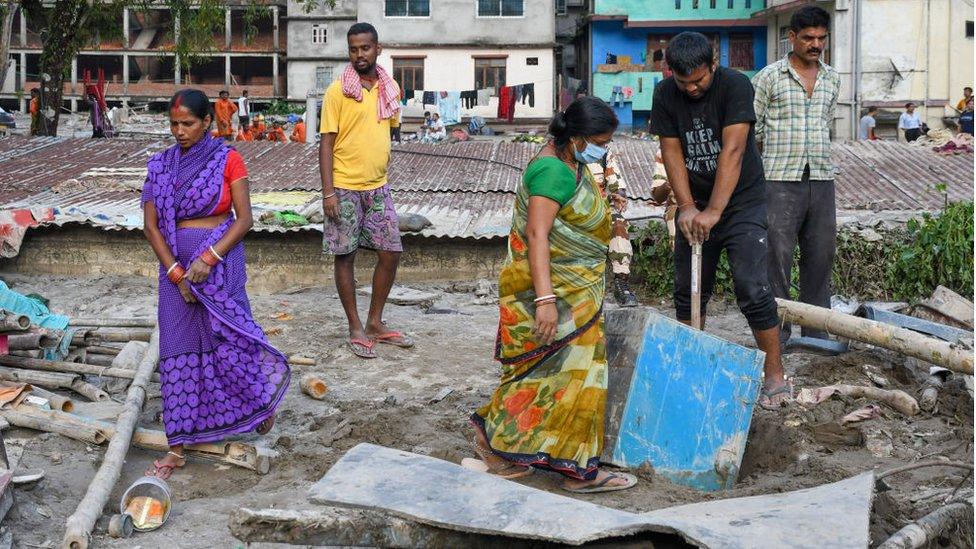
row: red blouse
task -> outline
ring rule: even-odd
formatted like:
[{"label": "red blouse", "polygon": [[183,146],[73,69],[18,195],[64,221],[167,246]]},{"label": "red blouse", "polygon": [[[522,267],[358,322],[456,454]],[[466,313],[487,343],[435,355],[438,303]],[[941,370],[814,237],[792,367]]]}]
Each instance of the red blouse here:
[{"label": "red blouse", "polygon": [[236,150],[231,150],[228,154],[224,174],[224,180],[220,198],[216,207],[211,215],[221,215],[229,212],[232,204],[231,185],[236,182],[248,176],[248,173],[241,156]]}]

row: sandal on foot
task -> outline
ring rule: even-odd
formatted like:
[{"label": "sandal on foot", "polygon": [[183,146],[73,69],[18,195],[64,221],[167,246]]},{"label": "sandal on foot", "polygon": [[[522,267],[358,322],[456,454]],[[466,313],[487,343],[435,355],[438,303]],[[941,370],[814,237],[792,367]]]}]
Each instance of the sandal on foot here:
[{"label": "sandal on foot", "polygon": [[275,416],[272,414],[258,425],[255,431],[258,435],[265,436],[273,428],[275,421]]},{"label": "sandal on foot", "polygon": [[[588,494],[609,492],[625,490],[631,488],[637,484],[637,477],[628,473],[617,473],[609,473],[602,481],[578,488],[570,488],[561,483],[560,487],[564,490],[572,493],[583,494]],[[607,483],[615,479],[623,479],[627,483],[620,485],[611,485]]]},{"label": "sandal on foot", "polygon": [[[479,456],[480,460],[469,460],[467,468],[475,470],[476,465],[470,462],[477,461],[483,464],[484,470],[481,472],[486,472],[509,480],[528,476],[534,473],[534,467],[519,465],[505,460],[504,465],[496,466],[492,466],[489,460],[489,456],[500,457],[495,455],[491,449],[483,446],[475,435],[472,441],[474,452]],[[465,466],[465,460],[462,460],[462,466]]]},{"label": "sandal on foot", "polygon": [[153,467],[149,469],[145,472],[145,476],[149,476],[158,478],[161,480],[165,480],[169,479],[175,469],[182,468],[185,464],[185,457],[174,452],[168,452],[168,455],[176,456],[179,460],[177,464],[173,465],[161,463],[158,459],[153,461]]},{"label": "sandal on foot", "polygon": [[410,348],[414,346],[413,340],[401,332],[395,331],[394,331],[372,336],[378,343],[393,345],[402,348]]},{"label": "sandal on foot", "polygon": [[[757,400],[757,404],[763,409],[771,411],[776,411],[782,408],[783,404],[792,401],[794,389],[792,383],[788,379],[780,387],[771,391],[764,388],[761,390],[759,399]],[[783,400],[777,405],[772,405],[773,397],[784,393],[788,395],[788,398]]]},{"label": "sandal on foot", "polygon": [[347,345],[352,353],[361,358],[369,359],[376,358],[377,356],[374,350],[375,343],[371,340],[362,338],[353,338],[348,341]]}]

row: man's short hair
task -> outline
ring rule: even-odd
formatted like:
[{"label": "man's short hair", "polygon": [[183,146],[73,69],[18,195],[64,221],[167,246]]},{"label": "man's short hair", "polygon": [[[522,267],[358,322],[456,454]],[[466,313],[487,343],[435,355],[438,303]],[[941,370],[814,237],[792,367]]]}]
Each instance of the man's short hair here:
[{"label": "man's short hair", "polygon": [[805,28],[824,28],[829,30],[830,21],[830,17],[827,11],[817,6],[812,5],[808,5],[798,9],[792,16],[790,22],[790,28],[794,33],[798,33]]},{"label": "man's short hair", "polygon": [[359,22],[350,27],[347,33],[347,38],[359,34],[371,34],[375,43],[378,43],[378,33],[374,26],[366,22]]},{"label": "man's short hair", "polygon": [[703,34],[696,32],[682,32],[669,41],[665,52],[666,62],[672,71],[682,76],[689,75],[696,69],[704,65],[711,67],[714,60],[714,51],[711,43]]},{"label": "man's short hair", "polygon": [[878,107],[876,106],[869,106],[867,112],[870,114],[878,111]]},{"label": "man's short hair", "polygon": [[219,93],[219,95],[229,95],[229,92],[226,90],[221,90]]},{"label": "man's short hair", "polygon": [[971,93],[973,92],[973,88],[968,86],[966,86],[965,88],[964,86],[964,91],[968,91],[967,90]]},{"label": "man's short hair", "polygon": [[915,105],[914,103],[910,102],[909,102],[905,104],[905,107],[906,109]]}]

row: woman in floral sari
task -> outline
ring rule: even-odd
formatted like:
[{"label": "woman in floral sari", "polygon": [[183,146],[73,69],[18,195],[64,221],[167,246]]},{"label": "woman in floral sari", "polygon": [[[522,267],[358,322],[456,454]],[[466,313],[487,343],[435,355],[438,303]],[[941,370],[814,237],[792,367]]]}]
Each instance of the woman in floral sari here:
[{"label": "woman in floral sari", "polygon": [[481,460],[465,460],[465,465],[507,478],[517,478],[531,473],[534,467],[557,471],[566,477],[561,487],[572,492],[589,493],[627,489],[637,483],[633,475],[607,472],[598,468],[602,447],[607,384],[607,366],[602,317],[608,244],[611,236],[610,207],[585,165],[601,161],[618,123],[613,111],[598,98],[582,97],[553,118],[549,130],[554,138],[527,167],[517,193],[507,259],[500,276],[500,317],[495,356],[502,364],[501,383],[490,401],[470,417],[476,431],[474,447]]},{"label": "woman in floral sari", "polygon": [[145,234],[160,263],[158,319],[164,428],[171,448],[165,457],[156,461],[146,474],[165,479],[184,464],[183,445],[208,442],[251,431],[266,434],[273,425],[275,409],[284,396],[291,375],[286,358],[270,344],[252,316],[245,289],[246,277],[242,239],[252,225],[246,169],[239,154],[220,139],[211,138],[209,129],[213,119],[208,97],[198,89],[177,91],[170,103],[170,127],[177,144],[153,156],[148,163],[148,175],[142,194]]}]

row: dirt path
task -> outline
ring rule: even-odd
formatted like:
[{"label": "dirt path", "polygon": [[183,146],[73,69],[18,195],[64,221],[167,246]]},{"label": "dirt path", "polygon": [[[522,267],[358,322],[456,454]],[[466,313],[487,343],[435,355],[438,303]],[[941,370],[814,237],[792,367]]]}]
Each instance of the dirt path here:
[{"label": "dirt path", "polygon": [[[293,294],[251,296],[256,317],[280,350],[317,359],[317,367],[295,366],[291,385],[274,429],[262,442],[281,454],[267,476],[193,460],[170,479],[177,503],[165,528],[122,541],[106,537],[102,523],[96,533],[97,547],[237,547],[226,526],[229,513],[240,507],[304,508],[307,490],[348,448],[365,441],[455,461],[469,455],[467,414],[490,397],[499,370],[491,358],[497,314],[495,306],[476,304],[473,293],[448,293],[446,284],[420,288],[437,293],[436,314],[425,314],[416,306],[389,306],[385,318],[391,327],[408,331],[419,342],[414,350],[380,346],[378,360],[360,361],[343,347],[345,321],[333,288],[314,288]],[[886,469],[938,455],[972,463],[973,401],[958,379],[948,382],[936,415],[923,413],[911,419],[885,408],[882,417],[853,427],[863,439],[852,446],[839,445],[827,424],[868,402],[835,398],[809,411],[796,406],[782,413],[756,412],[737,489],[708,495],[641,473],[643,481],[633,490],[612,495],[580,497],[606,505],[638,512],[701,500],[784,491],[835,481],[868,469]],[[17,503],[5,522],[12,528],[16,547],[56,547],[60,542],[66,516],[73,512],[101,458],[103,449],[45,434],[15,429],[4,433],[9,444],[27,443],[21,466],[46,469],[47,477],[32,488],[16,490]],[[4,279],[17,291],[45,295],[57,312],[79,316],[146,317],[155,315],[155,282],[143,279],[109,277],[89,279],[17,276]],[[864,366],[889,379],[891,386],[918,396],[921,366],[890,353],[862,348],[837,359],[788,354],[785,367],[799,386],[821,386],[839,382],[868,384]],[[964,478],[958,471],[940,468],[919,470],[890,479],[891,490],[878,495],[871,527],[876,544],[906,523],[934,509]],[[748,327],[733,305],[710,306],[709,331],[739,344],[752,344]],[[106,512],[115,512],[122,490],[142,473],[155,456],[134,449]],[[330,388],[326,401],[313,401],[299,391],[296,380],[310,371],[319,375]],[[352,429],[339,440],[333,440],[330,413],[348,419]],[[972,547],[972,523],[952,536],[951,547]],[[540,473],[525,482],[542,489],[555,490],[557,479]],[[158,397],[147,405],[142,426],[161,428],[152,422],[162,405]],[[444,387],[454,391],[438,403],[429,402]]]}]

